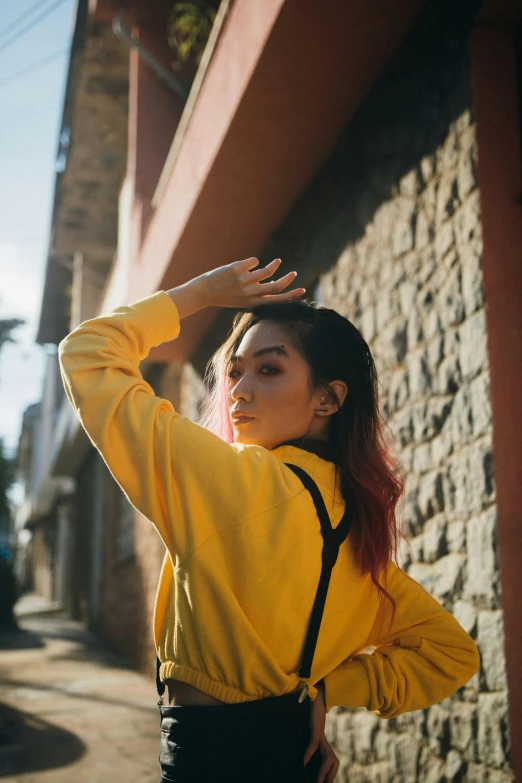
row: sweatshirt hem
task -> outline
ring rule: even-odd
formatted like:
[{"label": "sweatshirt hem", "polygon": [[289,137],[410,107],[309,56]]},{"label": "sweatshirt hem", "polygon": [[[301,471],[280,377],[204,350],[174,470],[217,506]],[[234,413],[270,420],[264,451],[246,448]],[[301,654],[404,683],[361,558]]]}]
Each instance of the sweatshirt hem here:
[{"label": "sweatshirt hem", "polygon": [[[256,694],[247,694],[238,689],[213,679],[206,674],[187,665],[173,661],[166,661],[161,664],[159,673],[161,681],[168,679],[180,680],[201,690],[210,696],[230,704],[251,701],[294,692],[297,691],[297,686],[281,694],[275,694],[267,692]],[[310,696],[315,698],[317,690],[314,686],[310,686]]]}]

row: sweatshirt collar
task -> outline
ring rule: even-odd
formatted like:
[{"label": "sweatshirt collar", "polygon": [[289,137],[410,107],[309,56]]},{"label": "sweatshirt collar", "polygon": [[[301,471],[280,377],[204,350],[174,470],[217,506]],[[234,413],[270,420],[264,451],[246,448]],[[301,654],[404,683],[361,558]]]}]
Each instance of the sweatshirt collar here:
[{"label": "sweatshirt collar", "polygon": [[321,458],[321,459],[335,463],[335,454],[334,449],[331,443],[319,438],[310,438],[300,438],[284,442],[280,446],[287,445],[294,446],[298,448],[315,454]]},{"label": "sweatshirt collar", "polygon": [[335,503],[343,503],[341,491],[340,474],[340,470],[335,471],[336,466],[334,462],[322,457],[308,449],[296,446],[288,443],[275,447],[272,452],[280,462],[289,462],[297,465],[305,470],[313,479],[318,484],[333,496],[335,487]]}]

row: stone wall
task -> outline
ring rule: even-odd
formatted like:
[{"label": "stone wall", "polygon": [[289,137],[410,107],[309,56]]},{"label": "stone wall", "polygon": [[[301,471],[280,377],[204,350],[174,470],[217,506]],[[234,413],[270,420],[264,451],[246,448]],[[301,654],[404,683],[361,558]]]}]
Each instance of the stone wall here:
[{"label": "stone wall", "polygon": [[395,437],[407,477],[403,520],[408,543],[403,547],[401,561],[407,573],[426,587],[478,641],[482,659],[482,670],[465,688],[439,705],[385,722],[368,713],[343,712],[330,718],[329,727],[346,761],[350,783],[360,780],[492,780],[511,780],[507,763],[506,688],[495,520],[495,492],[492,466],[491,421],[484,301],[481,279],[481,248],[478,192],[474,174],[476,147],[472,115],[468,109],[449,125],[443,143],[398,180],[396,192],[379,207],[362,237],[347,246],[330,272],[321,277],[319,290],[322,301],[351,318],[369,342],[379,370],[384,413]]},{"label": "stone wall", "polygon": [[338,141],[336,149],[265,249],[263,262],[279,255],[290,269],[300,269],[298,283],[315,292],[313,298],[350,318],[368,340],[378,367],[384,414],[394,435],[407,478],[403,518],[408,541],[401,550],[401,564],[412,577],[424,585],[478,642],[482,659],[481,671],[462,690],[432,708],[385,721],[368,712],[334,708],[328,715],[327,732],[342,761],[338,780],[361,781],[511,781],[502,616],[497,549],[488,358],[481,262],[481,225],[476,167],[477,153],[469,55],[470,29],[477,4],[432,3],[410,37]]}]

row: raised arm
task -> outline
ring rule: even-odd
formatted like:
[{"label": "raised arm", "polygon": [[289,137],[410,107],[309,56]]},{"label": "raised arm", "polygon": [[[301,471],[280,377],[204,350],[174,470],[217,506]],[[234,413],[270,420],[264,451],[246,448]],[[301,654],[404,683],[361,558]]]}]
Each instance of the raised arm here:
[{"label": "raised arm", "polygon": [[291,495],[277,460],[268,450],[257,446],[232,445],[175,411],[170,402],[157,396],[141,374],[139,365],[153,347],[177,337],[180,331],[180,319],[210,304],[247,307],[254,297],[251,290],[264,269],[251,274],[248,296],[244,291],[244,284],[233,285],[238,275],[256,264],[256,258],[218,269],[168,292],[162,291],[129,305],[118,307],[107,314],[84,321],[59,344],[60,369],[66,393],[87,434],[132,504],[156,526],[170,552],[182,561],[216,531],[216,525],[225,526],[246,518],[249,508],[257,509],[258,513]]},{"label": "raised arm", "polygon": [[391,603],[386,599],[382,616],[376,620],[367,642],[367,646],[376,648],[371,654],[361,653],[344,662],[324,678],[327,711],[334,706],[363,707],[376,713],[381,718],[391,718],[405,712],[425,708],[442,700],[466,683],[478,670],[480,662],[477,646],[452,615],[441,606],[425,589],[390,562],[387,570],[386,589],[396,600],[396,613],[390,629]]}]

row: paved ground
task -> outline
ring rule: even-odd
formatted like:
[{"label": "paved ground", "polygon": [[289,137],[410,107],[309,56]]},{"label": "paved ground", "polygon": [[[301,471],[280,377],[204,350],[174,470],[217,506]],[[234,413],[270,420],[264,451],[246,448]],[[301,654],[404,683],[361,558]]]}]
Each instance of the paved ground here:
[{"label": "paved ground", "polygon": [[129,669],[123,668],[113,655],[102,647],[79,623],[66,619],[57,607],[35,596],[26,595],[18,603],[16,609],[21,632],[0,635],[0,782],[8,783],[159,783],[159,715],[154,682]]}]

